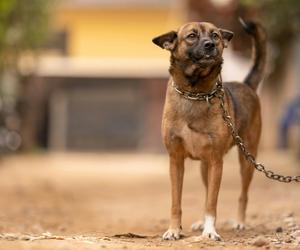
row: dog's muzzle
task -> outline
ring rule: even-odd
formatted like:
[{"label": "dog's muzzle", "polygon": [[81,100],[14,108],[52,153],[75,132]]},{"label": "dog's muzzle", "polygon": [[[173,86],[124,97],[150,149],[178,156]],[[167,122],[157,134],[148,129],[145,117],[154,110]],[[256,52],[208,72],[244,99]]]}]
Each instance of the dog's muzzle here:
[{"label": "dog's muzzle", "polygon": [[201,63],[201,61],[204,61],[210,59],[214,59],[218,54],[218,52],[215,43],[210,40],[204,40],[198,45],[189,51],[189,57],[196,63]]}]

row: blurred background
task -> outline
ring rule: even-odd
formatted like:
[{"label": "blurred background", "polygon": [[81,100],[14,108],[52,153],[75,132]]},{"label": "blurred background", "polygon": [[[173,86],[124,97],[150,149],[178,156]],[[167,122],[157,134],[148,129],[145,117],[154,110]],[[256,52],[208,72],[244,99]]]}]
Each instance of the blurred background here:
[{"label": "blurred background", "polygon": [[251,40],[245,33],[238,22],[238,17],[257,20],[264,24],[269,34],[269,57],[266,77],[260,89],[264,125],[261,147],[270,149],[289,148],[300,153],[299,103],[300,83],[300,45],[299,41],[300,19],[300,3],[296,0],[281,1],[277,0],[256,1],[252,0],[129,0],[48,0],[38,1],[2,0],[0,4],[0,106],[1,118],[0,143],[3,153],[17,150],[32,151],[37,149],[63,151],[122,151],[163,152],[160,133],[161,116],[168,76],[168,52],[160,50],[150,42],[153,37],[165,32],[176,29],[183,23],[189,21],[210,21],[221,27],[234,31],[235,35],[230,48],[226,50],[223,76],[224,80],[243,80],[251,66]]},{"label": "blurred background", "polygon": [[[188,245],[184,240],[177,243],[162,243],[160,236],[168,226],[170,195],[168,175],[168,157],[162,144],[160,130],[169,65],[169,52],[160,49],[151,42],[153,37],[177,28],[187,21],[207,21],[234,32],[234,39],[224,54],[225,61],[222,73],[224,81],[237,80],[242,81],[251,67],[251,40],[242,29],[237,17],[258,20],[266,27],[269,37],[267,73],[259,92],[262,107],[263,129],[258,159],[274,172],[289,175],[299,175],[300,139],[300,0],[294,0],[54,0],[0,0],[0,240],[2,249],[98,249],[106,247],[110,249],[141,249],[152,246],[168,249],[173,244],[178,244],[178,249],[199,249],[202,243]],[[234,150],[226,156],[220,198],[218,227],[226,243],[222,249],[242,249],[246,242],[250,244],[257,235],[269,235],[276,240],[283,238],[284,249],[294,248],[295,237],[290,236],[300,225],[299,183],[285,184],[268,181],[264,175],[258,173],[251,188],[248,223],[251,229],[239,234],[229,228],[228,218],[235,218],[240,185],[238,156]],[[185,234],[189,237],[188,226],[202,214],[204,192],[199,176],[199,163],[187,160],[186,177],[183,200]],[[134,239],[126,242],[107,236],[127,232],[152,236],[136,243]],[[49,239],[42,242],[38,239]]]}]

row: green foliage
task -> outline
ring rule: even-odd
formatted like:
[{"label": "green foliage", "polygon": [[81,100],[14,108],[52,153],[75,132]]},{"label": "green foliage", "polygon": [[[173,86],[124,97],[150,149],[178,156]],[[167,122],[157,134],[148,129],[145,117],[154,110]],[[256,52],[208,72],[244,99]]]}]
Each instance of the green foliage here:
[{"label": "green foliage", "polygon": [[0,64],[12,63],[18,57],[19,53],[25,50],[33,50],[39,47],[45,39],[48,32],[50,14],[54,1],[48,0],[1,0],[0,3]]},{"label": "green foliage", "polygon": [[293,51],[293,45],[300,33],[300,0],[260,0],[262,1],[254,0],[239,0],[242,7],[249,13],[257,13],[267,30],[268,36],[272,46],[276,52],[271,55],[272,65],[272,70],[268,77],[269,86],[271,86],[270,90],[277,94],[284,82],[282,78],[285,74],[290,56]]},{"label": "green foliage", "polygon": [[256,9],[260,12],[260,15],[268,29],[271,38],[277,38],[283,35],[287,35],[292,36],[286,39],[292,39],[299,34],[300,30],[300,0],[263,0],[259,1],[255,0],[240,0],[241,5],[247,8],[252,7]]}]

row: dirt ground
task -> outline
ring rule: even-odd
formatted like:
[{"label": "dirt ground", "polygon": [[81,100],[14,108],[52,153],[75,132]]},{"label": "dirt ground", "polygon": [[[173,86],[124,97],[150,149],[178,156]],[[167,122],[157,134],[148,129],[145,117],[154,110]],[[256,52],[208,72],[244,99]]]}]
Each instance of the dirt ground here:
[{"label": "dirt ground", "polygon": [[[236,231],[231,228],[236,214],[240,183],[236,152],[232,152],[225,158],[224,174],[219,198],[217,230],[224,240],[217,242],[196,238],[201,233],[192,233],[189,228],[193,221],[201,219],[203,212],[204,190],[200,179],[198,162],[187,161],[183,197],[183,229],[184,237],[178,241],[167,242],[161,240],[161,236],[168,226],[170,195],[168,172],[168,159],[166,155],[128,154],[89,154],[85,153],[22,155],[7,157],[1,160],[0,169],[0,249],[28,249],[32,250],[69,249],[130,249],[137,250],[158,249],[257,249],[300,249],[300,240],[300,184],[284,184],[270,181],[257,172],[251,187],[248,214],[248,225],[245,231]],[[261,152],[259,160],[263,162],[273,170],[286,174],[300,174],[299,162],[288,152]],[[126,234],[121,237],[117,234]]]}]

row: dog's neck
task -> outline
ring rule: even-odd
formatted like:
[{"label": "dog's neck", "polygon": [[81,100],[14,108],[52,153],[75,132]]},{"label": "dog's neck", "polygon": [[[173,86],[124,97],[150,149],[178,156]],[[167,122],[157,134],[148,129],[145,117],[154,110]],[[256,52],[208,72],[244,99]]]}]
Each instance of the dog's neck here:
[{"label": "dog's neck", "polygon": [[202,92],[206,93],[211,91],[215,86],[222,68],[222,63],[216,65],[211,68],[207,69],[207,73],[203,77],[201,74],[205,69],[200,72],[197,68],[192,65],[189,68],[185,67],[185,68],[178,62],[177,62],[171,58],[171,65],[169,71],[175,84],[181,89],[185,91],[192,92]]}]

